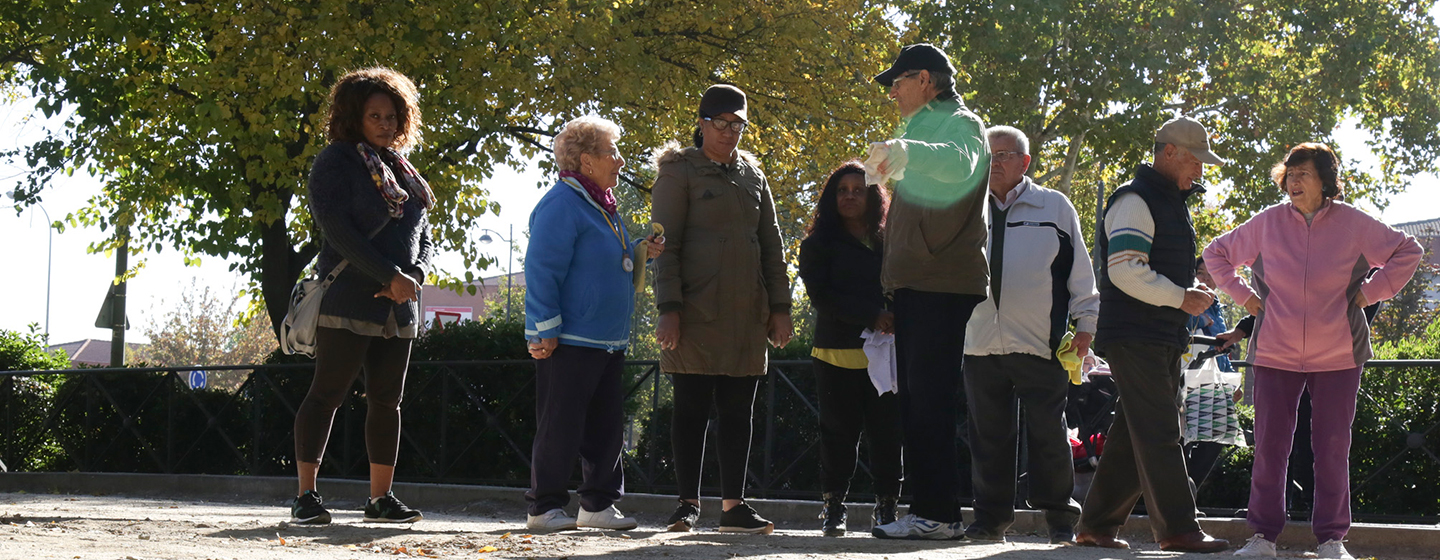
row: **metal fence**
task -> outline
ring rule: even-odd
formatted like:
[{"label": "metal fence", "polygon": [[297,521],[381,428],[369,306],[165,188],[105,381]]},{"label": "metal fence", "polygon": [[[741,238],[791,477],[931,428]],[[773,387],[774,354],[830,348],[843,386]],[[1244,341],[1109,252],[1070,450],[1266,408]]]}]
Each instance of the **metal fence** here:
[{"label": "metal fence", "polygon": [[[298,364],[86,369],[0,373],[0,462],[15,470],[286,475],[294,473],[292,422],[313,374],[313,363]],[[534,417],[533,361],[525,360],[412,362],[406,386],[398,478],[410,481],[527,486]],[[773,361],[757,398],[749,488],[758,497],[803,497],[814,493],[794,481],[818,478],[818,423],[810,361]],[[625,399],[631,434],[624,457],[629,490],[646,492],[674,492],[673,469],[668,461],[670,383],[655,361],[630,361],[625,364]],[[322,464],[322,476],[365,478],[368,470],[363,433],[363,381],[358,381],[348,401],[339,408]],[[190,377],[202,369],[212,387],[194,389]],[[216,375],[232,377],[229,387],[213,387]],[[712,457],[707,457],[706,482],[717,472]]]},{"label": "metal fence", "polygon": [[[313,364],[94,369],[0,373],[0,463],[13,470],[289,475],[294,474],[292,422],[313,374]],[[399,478],[410,481],[528,486],[530,445],[534,429],[533,363],[527,360],[412,362],[405,395]],[[1411,491],[1432,497],[1429,507],[1411,505],[1398,517],[1379,510],[1356,514],[1357,519],[1437,522],[1440,509],[1436,472],[1440,471],[1435,442],[1440,424],[1440,400],[1431,392],[1424,401],[1398,402],[1390,389],[1378,395],[1368,386],[1359,399],[1367,424],[1357,420],[1356,447],[1390,441],[1389,447],[1368,450],[1368,459],[1352,466],[1352,491],[1359,501],[1391,491],[1396,484],[1412,485]],[[757,398],[748,492],[757,497],[814,497],[820,494],[818,409],[814,399],[814,377],[809,360],[773,361]],[[628,490],[672,494],[675,490],[669,450],[670,383],[654,361],[630,361],[625,366],[625,400],[631,427],[624,456]],[[322,476],[364,479],[369,474],[363,435],[364,414],[363,383],[358,383],[348,401],[339,410],[323,462]],[[1440,360],[1376,361],[1366,365],[1370,376],[1404,370],[1437,372]],[[192,388],[193,371],[203,367],[208,380],[223,379],[222,387]],[[869,475],[857,476],[852,497],[868,498]],[[706,458],[706,487],[719,486],[714,458]],[[956,435],[963,443],[965,428],[960,424]],[[868,473],[863,454],[859,472]]]}]

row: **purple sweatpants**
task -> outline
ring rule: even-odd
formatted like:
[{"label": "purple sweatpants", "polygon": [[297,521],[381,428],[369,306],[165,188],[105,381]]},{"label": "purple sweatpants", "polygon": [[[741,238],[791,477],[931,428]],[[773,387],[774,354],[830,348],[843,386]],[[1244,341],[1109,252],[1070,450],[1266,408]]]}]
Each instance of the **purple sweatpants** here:
[{"label": "purple sweatpants", "polygon": [[1255,455],[1247,520],[1252,530],[1272,542],[1276,541],[1287,520],[1285,505],[1288,460],[1295,431],[1298,404],[1304,389],[1310,389],[1313,414],[1311,422],[1315,480],[1312,528],[1318,542],[1322,543],[1332,539],[1343,540],[1351,524],[1348,459],[1351,441],[1351,426],[1354,419],[1362,369],[1358,367],[1344,370],[1305,373],[1255,366]]}]

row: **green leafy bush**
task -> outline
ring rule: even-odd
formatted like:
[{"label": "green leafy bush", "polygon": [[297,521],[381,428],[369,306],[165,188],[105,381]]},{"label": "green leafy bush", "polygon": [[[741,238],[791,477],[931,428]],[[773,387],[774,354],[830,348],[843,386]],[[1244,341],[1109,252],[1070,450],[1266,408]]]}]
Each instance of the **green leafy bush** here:
[{"label": "green leafy bush", "polygon": [[0,329],[0,371],[20,371],[66,369],[70,367],[69,357],[62,349],[49,352],[45,350],[48,344],[48,335],[36,333],[38,325],[31,324],[29,334]]},{"label": "green leafy bush", "polygon": [[[13,376],[0,377],[0,428],[6,433],[0,444],[0,460],[8,469],[25,471],[44,470],[64,457],[64,453],[43,428],[48,418],[48,411],[55,394],[55,375]],[[37,332],[39,326],[32,324],[28,333],[0,329],[0,371],[27,371],[64,369],[70,367],[69,358],[63,350],[46,352],[48,337]]]},{"label": "green leafy bush", "polygon": [[[1440,512],[1440,462],[1435,459],[1440,453],[1440,400],[1433,389],[1440,385],[1440,367],[1383,367],[1373,363],[1363,374],[1352,433],[1350,463],[1353,510],[1355,514],[1422,515],[1433,516]],[[1251,449],[1242,449],[1221,464],[1197,496],[1201,507],[1242,508],[1247,505],[1253,455]],[[1427,325],[1423,334],[1412,334],[1379,343],[1374,347],[1376,360],[1440,360],[1440,318]],[[1242,406],[1242,429],[1253,431],[1253,410]]]},{"label": "green leafy bush", "polygon": [[[1365,370],[1360,393],[1351,452],[1351,473],[1355,512],[1435,516],[1440,512],[1440,441],[1440,399],[1434,389],[1440,386],[1440,367],[1373,368]],[[1376,359],[1417,360],[1440,360],[1440,317],[1428,324],[1424,333],[1381,343],[1375,347]]]}]

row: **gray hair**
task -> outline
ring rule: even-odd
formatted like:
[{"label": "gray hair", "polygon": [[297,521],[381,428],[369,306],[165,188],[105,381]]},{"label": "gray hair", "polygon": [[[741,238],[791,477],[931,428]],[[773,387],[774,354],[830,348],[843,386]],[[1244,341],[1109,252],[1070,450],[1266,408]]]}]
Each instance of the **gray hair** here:
[{"label": "gray hair", "polygon": [[936,92],[936,99],[949,100],[958,99],[958,93],[955,88],[956,86],[953,73],[929,70],[932,84]]},{"label": "gray hair", "polygon": [[990,127],[986,130],[987,139],[999,136],[1009,138],[1015,141],[1024,155],[1031,155],[1030,150],[1029,141],[1026,135],[1020,130],[1014,127],[1001,125]]},{"label": "gray hair", "polygon": [[577,118],[566,123],[562,129],[554,138],[554,152],[557,165],[561,171],[580,171],[582,154],[598,154],[608,140],[618,140],[622,133],[621,128],[616,123],[600,117],[591,115]]}]

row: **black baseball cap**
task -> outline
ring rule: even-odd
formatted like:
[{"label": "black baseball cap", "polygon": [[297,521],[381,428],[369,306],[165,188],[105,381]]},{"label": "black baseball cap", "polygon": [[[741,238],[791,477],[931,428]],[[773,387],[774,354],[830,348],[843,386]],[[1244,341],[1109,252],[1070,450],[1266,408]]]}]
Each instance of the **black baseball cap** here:
[{"label": "black baseball cap", "polygon": [[746,111],[747,102],[745,93],[737,87],[726,84],[717,84],[709,87],[702,96],[698,111],[701,118],[710,118],[727,113],[731,113],[748,122]]},{"label": "black baseball cap", "polygon": [[873,78],[874,81],[888,88],[892,85],[895,78],[906,72],[914,70],[927,70],[933,72],[941,72],[953,75],[956,70],[945,53],[931,44],[923,43],[903,47],[890,68]]}]

